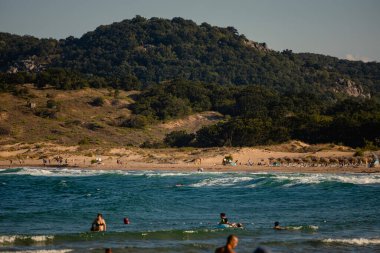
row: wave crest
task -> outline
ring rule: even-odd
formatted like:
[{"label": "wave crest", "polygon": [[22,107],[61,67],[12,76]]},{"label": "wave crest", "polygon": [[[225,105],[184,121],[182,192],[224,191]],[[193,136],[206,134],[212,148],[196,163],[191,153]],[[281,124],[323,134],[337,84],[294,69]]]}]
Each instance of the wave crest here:
[{"label": "wave crest", "polygon": [[55,239],[54,238],[54,236],[48,235],[42,235],[30,236],[12,235],[7,236],[0,236],[0,244],[9,244],[13,243],[17,241],[25,241],[30,240],[36,242],[42,242]]},{"label": "wave crest", "polygon": [[342,244],[357,245],[361,246],[368,245],[376,245],[380,244],[380,238],[374,238],[370,239],[366,238],[360,238],[342,239],[335,239],[329,238],[322,241],[325,243],[333,243]]}]

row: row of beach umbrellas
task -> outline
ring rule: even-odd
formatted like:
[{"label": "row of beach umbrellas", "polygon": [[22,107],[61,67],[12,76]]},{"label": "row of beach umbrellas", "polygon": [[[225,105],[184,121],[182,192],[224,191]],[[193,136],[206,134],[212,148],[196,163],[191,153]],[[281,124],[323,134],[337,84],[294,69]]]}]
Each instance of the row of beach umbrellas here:
[{"label": "row of beach umbrellas", "polygon": [[271,157],[269,159],[269,163],[280,162],[278,163],[285,164],[297,163],[302,164],[300,163],[307,164],[358,164],[369,163],[373,161],[373,157],[323,157],[311,156],[307,156],[305,157],[281,157],[277,158]]}]

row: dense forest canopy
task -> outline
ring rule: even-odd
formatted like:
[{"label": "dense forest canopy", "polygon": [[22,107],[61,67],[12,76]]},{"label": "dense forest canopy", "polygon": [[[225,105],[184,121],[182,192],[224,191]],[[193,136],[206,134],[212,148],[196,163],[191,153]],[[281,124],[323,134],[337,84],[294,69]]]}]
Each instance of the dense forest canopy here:
[{"label": "dense forest canopy", "polygon": [[[180,145],[217,146],[226,145],[241,146],[280,142],[295,138],[311,142],[340,142],[351,146],[380,145],[380,64],[375,62],[368,63],[338,59],[334,57],[308,53],[293,53],[290,49],[279,52],[267,48],[266,44],[251,41],[232,27],[222,28],[203,23],[198,25],[192,21],[181,18],[165,19],[157,18],[145,19],[139,15],[132,19],[99,27],[79,38],[70,37],[60,40],[38,38],[0,33],[0,91],[15,91],[18,84],[33,83],[39,88],[50,85],[60,89],[79,89],[85,87],[112,87],[117,89],[142,91],[131,108],[139,122],[139,126],[159,121],[182,117],[191,113],[213,110],[225,114],[227,119],[216,125],[205,127],[195,134],[178,133],[170,136],[170,143],[178,143],[174,137],[188,141]],[[131,122],[126,125],[134,127],[135,123]]]}]

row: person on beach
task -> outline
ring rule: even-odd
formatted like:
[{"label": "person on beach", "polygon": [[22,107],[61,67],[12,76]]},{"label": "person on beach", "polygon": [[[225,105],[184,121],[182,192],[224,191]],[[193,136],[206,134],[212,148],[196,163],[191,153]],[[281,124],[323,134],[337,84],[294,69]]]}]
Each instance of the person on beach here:
[{"label": "person on beach", "polygon": [[98,213],[97,217],[93,222],[91,227],[91,231],[106,231],[106,223],[102,215],[103,214]]},{"label": "person on beach", "polygon": [[274,224],[274,225],[273,229],[276,230],[285,230],[288,228],[284,227],[281,227],[279,222],[277,220]]},{"label": "person on beach", "polygon": [[217,248],[215,251],[215,253],[235,253],[234,249],[238,244],[238,237],[234,235],[229,235],[227,239],[227,242],[225,246]]}]

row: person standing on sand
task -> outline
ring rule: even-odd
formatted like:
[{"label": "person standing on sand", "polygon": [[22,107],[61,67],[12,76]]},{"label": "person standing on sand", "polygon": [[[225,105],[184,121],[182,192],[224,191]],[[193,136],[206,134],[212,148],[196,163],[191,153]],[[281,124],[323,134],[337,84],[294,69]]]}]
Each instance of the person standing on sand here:
[{"label": "person standing on sand", "polygon": [[235,253],[234,249],[238,244],[238,240],[237,236],[233,235],[229,235],[231,236],[228,236],[226,245],[222,247],[217,248],[215,251],[215,253]]}]

